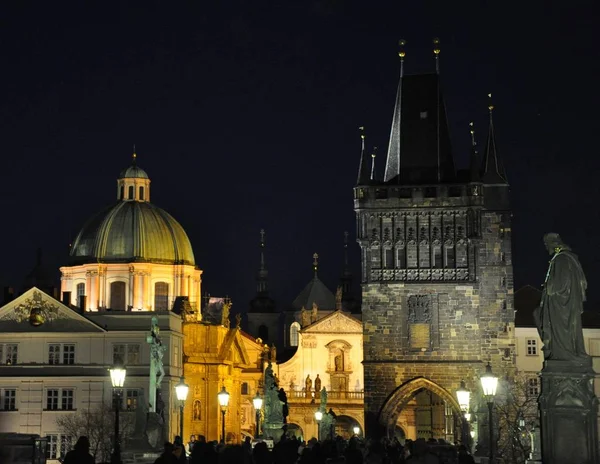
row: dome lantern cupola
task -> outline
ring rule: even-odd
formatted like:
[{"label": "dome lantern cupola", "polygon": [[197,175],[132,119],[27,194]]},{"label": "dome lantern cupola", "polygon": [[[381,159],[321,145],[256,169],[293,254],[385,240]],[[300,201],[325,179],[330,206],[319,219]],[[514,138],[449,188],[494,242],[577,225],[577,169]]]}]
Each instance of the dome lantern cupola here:
[{"label": "dome lantern cupola", "polygon": [[132,164],[121,172],[118,179],[118,184],[117,199],[123,201],[127,201],[150,202],[150,180],[146,172],[136,164],[137,155],[134,150],[132,157]]}]

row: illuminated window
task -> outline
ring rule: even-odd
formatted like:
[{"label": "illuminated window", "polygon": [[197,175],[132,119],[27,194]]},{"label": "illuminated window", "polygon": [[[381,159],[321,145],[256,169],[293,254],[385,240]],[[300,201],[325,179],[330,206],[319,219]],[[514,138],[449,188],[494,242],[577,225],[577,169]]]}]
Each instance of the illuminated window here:
[{"label": "illuminated window", "polygon": [[17,364],[18,358],[18,344],[0,344],[0,364],[12,365]]},{"label": "illuminated window", "polygon": [[63,364],[66,365],[75,365],[75,344],[50,344],[48,347],[48,364],[53,365]]},{"label": "illuminated window", "polygon": [[128,389],[126,390],[125,401],[125,410],[130,411],[135,411],[137,408],[138,403],[139,391],[138,389]]},{"label": "illuminated window", "polygon": [[527,355],[530,356],[537,356],[538,352],[537,347],[537,340],[535,339],[527,339]]},{"label": "illuminated window", "polygon": [[81,298],[85,296],[85,283],[78,283],[76,287],[76,297],[77,305],[80,309],[81,307],[83,302],[83,298]]},{"label": "illuminated window", "polygon": [[299,340],[299,335],[298,333],[300,329],[300,324],[297,322],[293,322],[290,327],[290,346],[294,347],[298,346]]},{"label": "illuminated window", "polygon": [[155,286],[154,309],[157,311],[161,310],[166,311],[168,310],[168,299],[169,287],[168,283],[164,282],[156,282]]}]

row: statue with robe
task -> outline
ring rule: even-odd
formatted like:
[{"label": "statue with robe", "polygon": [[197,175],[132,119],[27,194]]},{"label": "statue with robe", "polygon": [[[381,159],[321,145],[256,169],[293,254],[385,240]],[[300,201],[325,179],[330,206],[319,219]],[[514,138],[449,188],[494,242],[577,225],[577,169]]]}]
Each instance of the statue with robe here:
[{"label": "statue with robe", "polygon": [[313,323],[317,321],[318,313],[318,306],[316,302],[313,302],[312,306],[311,321]]},{"label": "statue with robe", "polygon": [[273,342],[270,348],[270,361],[272,362],[276,362],[276,348],[274,344]]},{"label": "statue with robe", "polygon": [[319,376],[319,374],[317,374],[314,383],[315,393],[317,394],[320,392],[321,388],[321,380]]},{"label": "statue with robe", "polygon": [[339,286],[336,291],[335,300],[336,298],[336,310],[342,310],[342,287]]},{"label": "statue with robe", "polygon": [[312,385],[312,381],[310,377],[310,374],[308,374],[306,379],[305,382],[305,395],[306,397],[310,397],[311,395]]},{"label": "statue with robe", "polygon": [[160,390],[162,381],[165,375],[165,372],[163,362],[163,357],[167,347],[163,345],[160,336],[160,330],[157,317],[153,316],[151,320],[151,330],[150,335],[147,336],[147,342],[150,346],[150,370],[149,393],[149,412],[157,412],[157,403],[156,392]]},{"label": "statue with robe", "polygon": [[559,235],[555,233],[549,233],[544,236],[544,243],[551,257],[546,276],[540,305],[534,312],[534,317],[543,346],[544,358],[548,360],[581,361],[589,357],[585,350],[581,317],[583,310],[583,303],[586,299],[587,282],[581,265],[576,254],[564,243]]},{"label": "statue with robe", "polygon": [[283,388],[280,388],[278,395],[278,397],[282,404],[282,409],[283,423],[286,424],[287,422],[287,418],[289,414],[289,410],[287,396]]},{"label": "statue with robe", "polygon": [[310,325],[310,314],[303,305],[302,307],[300,316],[301,318],[301,325],[303,328],[309,325]]},{"label": "statue with robe", "polygon": [[230,302],[226,302],[223,304],[222,311],[222,316],[221,325],[225,326],[227,328],[231,327],[230,326],[230,318],[229,320],[230,313],[230,309],[232,305]]}]

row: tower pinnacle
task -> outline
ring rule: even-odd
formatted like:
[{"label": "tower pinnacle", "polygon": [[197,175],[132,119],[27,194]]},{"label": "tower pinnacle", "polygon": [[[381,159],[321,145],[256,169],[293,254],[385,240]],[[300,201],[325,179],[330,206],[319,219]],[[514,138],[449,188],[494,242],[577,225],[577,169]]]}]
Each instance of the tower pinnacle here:
[{"label": "tower pinnacle", "polygon": [[489,184],[508,184],[505,170],[496,148],[495,133],[493,121],[493,114],[494,106],[492,102],[492,93],[488,94],[489,125],[488,134],[481,171],[481,178],[484,183]]},{"label": "tower pinnacle", "polygon": [[470,182],[480,182],[480,172],[479,174],[480,167],[478,155],[477,145],[475,139],[475,134],[474,123],[470,121],[469,125],[470,129],[471,144],[470,165],[469,164],[470,171]]},{"label": "tower pinnacle", "polygon": [[260,294],[266,294],[268,291],[268,272],[266,268],[264,252],[265,250],[265,238],[266,234],[264,229],[260,229],[260,245],[259,243],[260,250],[260,264],[259,271],[257,277],[257,292]]},{"label": "tower pinnacle", "polygon": [[367,157],[365,154],[365,137],[366,139],[365,130],[365,126],[359,127],[361,142],[361,152],[359,168],[358,176],[357,181],[357,185],[363,185],[368,183],[368,162]]}]

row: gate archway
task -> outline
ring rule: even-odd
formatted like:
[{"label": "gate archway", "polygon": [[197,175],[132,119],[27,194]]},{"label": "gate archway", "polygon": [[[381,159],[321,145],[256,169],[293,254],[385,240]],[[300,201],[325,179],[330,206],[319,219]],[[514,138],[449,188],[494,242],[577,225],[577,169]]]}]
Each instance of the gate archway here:
[{"label": "gate archway", "polygon": [[460,407],[455,397],[447,390],[436,383],[424,377],[419,377],[411,380],[398,387],[389,395],[382,408],[379,415],[379,421],[381,425],[385,427],[388,432],[394,432],[397,424],[400,413],[415,396],[419,391],[426,390],[436,395],[444,401],[452,410],[455,419],[461,417],[461,412]]}]

